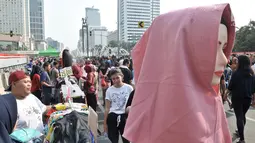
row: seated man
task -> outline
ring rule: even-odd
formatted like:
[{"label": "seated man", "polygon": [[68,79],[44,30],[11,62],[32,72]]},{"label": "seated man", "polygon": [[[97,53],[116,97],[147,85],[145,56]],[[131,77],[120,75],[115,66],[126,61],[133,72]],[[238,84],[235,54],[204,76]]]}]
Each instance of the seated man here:
[{"label": "seated man", "polygon": [[41,132],[42,133],[44,133],[44,129],[43,125],[42,116],[44,112],[51,108],[50,106],[46,106],[36,97],[32,94],[31,93],[31,81],[30,76],[26,75],[24,71],[16,71],[12,73],[11,74],[9,78],[9,88],[6,90],[12,92],[10,93],[16,97],[18,112],[17,126],[16,129],[26,128],[30,128],[35,129]]}]

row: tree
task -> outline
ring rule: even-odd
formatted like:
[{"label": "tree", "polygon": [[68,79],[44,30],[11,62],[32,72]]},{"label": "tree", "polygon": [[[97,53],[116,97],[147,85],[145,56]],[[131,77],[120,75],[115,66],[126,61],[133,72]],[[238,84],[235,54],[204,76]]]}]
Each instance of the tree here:
[{"label": "tree", "polygon": [[122,42],[120,45],[121,47],[129,52],[132,50],[136,43],[137,42]]},{"label": "tree", "polygon": [[98,56],[99,55],[100,56],[101,55],[101,51],[103,47],[101,44],[99,45],[95,45],[93,51],[94,49],[93,53],[95,57],[96,54]]},{"label": "tree", "polygon": [[129,43],[127,51],[131,52],[131,51],[134,47],[136,44],[136,42],[133,42]]},{"label": "tree", "polygon": [[118,47],[118,41],[113,40],[109,42],[108,46],[111,47]]},{"label": "tree", "polygon": [[235,45],[233,51],[238,52],[242,52],[255,51],[255,21],[250,21],[249,24],[244,26],[239,29],[236,33]]},{"label": "tree", "polygon": [[123,41],[120,43],[120,47],[126,50],[128,47],[128,43]]}]

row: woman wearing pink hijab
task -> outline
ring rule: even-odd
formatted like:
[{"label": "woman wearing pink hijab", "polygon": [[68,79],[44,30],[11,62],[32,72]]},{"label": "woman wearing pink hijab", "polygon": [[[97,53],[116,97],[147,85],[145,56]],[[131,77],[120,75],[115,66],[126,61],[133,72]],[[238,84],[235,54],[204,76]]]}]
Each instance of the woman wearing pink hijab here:
[{"label": "woman wearing pink hijab", "polygon": [[[136,45],[132,53],[135,74],[136,88],[135,94],[125,128],[124,137],[133,143],[232,143],[230,134],[219,90],[220,78],[232,50],[235,36],[235,28],[234,21],[229,4],[219,4],[211,6],[188,8],[167,13],[157,17]],[[151,68],[151,65],[157,65],[157,68]]]}]

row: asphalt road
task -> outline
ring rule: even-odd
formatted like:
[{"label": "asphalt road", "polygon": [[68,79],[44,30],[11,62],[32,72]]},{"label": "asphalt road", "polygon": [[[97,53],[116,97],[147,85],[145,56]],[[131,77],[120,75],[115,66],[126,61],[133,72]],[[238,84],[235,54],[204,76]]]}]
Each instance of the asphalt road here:
[{"label": "asphalt road", "polygon": [[[246,120],[245,133],[245,137],[246,143],[255,143],[255,108],[253,108],[251,107],[248,112],[246,116]],[[236,118],[234,113],[233,110],[229,110],[229,108],[227,104],[224,105],[224,106],[226,113],[227,118],[229,126],[231,132],[233,137],[232,136],[233,143],[234,143],[239,140],[237,138],[236,140],[236,135],[234,133],[237,128],[236,125]]]}]

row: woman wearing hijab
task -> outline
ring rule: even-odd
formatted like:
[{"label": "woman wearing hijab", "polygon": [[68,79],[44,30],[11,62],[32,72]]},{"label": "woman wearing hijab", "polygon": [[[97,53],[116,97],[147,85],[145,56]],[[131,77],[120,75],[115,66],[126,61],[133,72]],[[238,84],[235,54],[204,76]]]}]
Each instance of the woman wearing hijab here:
[{"label": "woman wearing hijab", "polygon": [[42,101],[41,92],[41,86],[40,79],[40,75],[42,71],[41,67],[36,65],[32,67],[34,68],[33,69],[32,72],[30,76],[32,83],[31,91],[33,95],[34,95],[41,101]]},{"label": "woman wearing hijab", "polygon": [[91,65],[87,65],[85,66],[85,70],[87,74],[87,76],[86,81],[84,85],[84,91],[85,93],[88,106],[91,106],[94,111],[96,111],[97,104],[96,93],[96,89],[95,85],[96,79],[95,75],[93,71],[93,69]]},{"label": "woman wearing hijab", "polygon": [[11,134],[15,127],[17,119],[17,105],[16,100],[14,96],[10,94],[8,94],[0,96],[0,107],[1,111],[0,122],[0,143],[13,143],[13,142],[9,136],[9,134]]},{"label": "woman wearing hijab", "polygon": [[[132,51],[132,56],[135,74],[136,88],[135,94],[127,120],[124,133],[124,137],[133,143],[232,143],[232,141],[227,122],[219,90],[220,79],[232,50],[235,36],[235,26],[229,3],[209,6],[188,8],[174,11],[158,16],[144,34]],[[157,68],[151,68],[151,65],[157,65]]]}]

